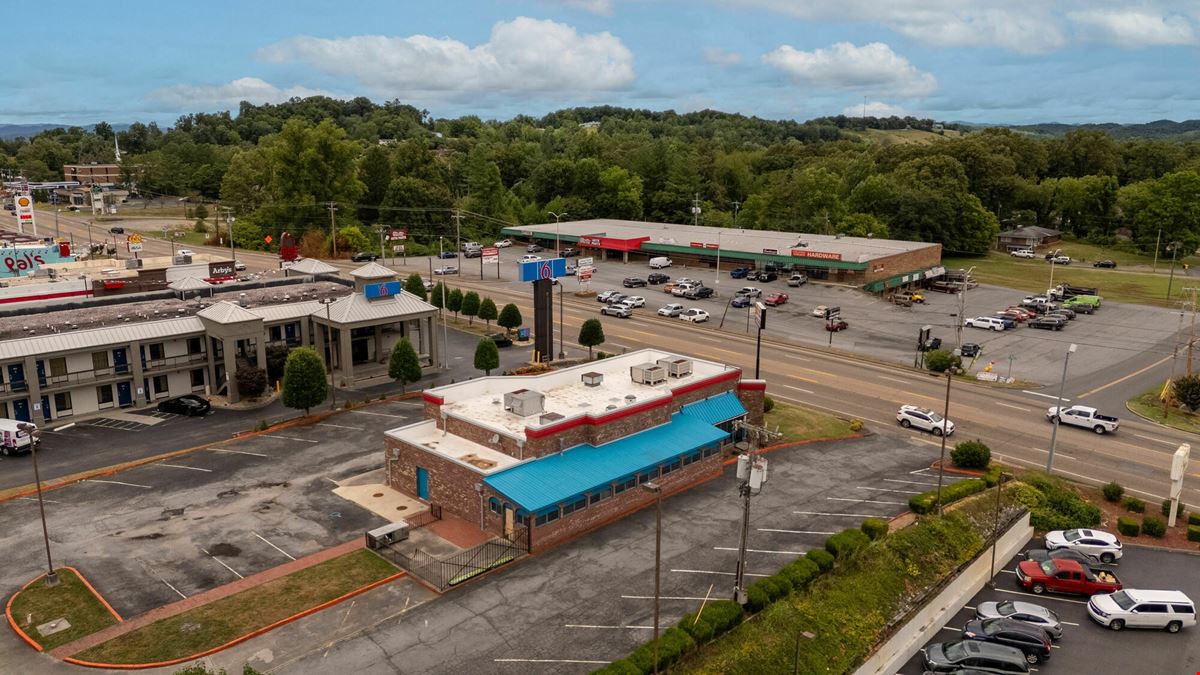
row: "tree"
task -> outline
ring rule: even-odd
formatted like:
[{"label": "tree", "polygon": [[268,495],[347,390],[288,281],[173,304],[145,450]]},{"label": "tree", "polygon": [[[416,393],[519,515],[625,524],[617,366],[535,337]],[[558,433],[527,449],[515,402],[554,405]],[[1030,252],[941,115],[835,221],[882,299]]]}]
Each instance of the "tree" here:
[{"label": "tree", "polygon": [[407,383],[416,382],[422,377],[422,369],[416,352],[408,338],[404,337],[395,343],[390,355],[387,375],[401,384],[403,394]]},{"label": "tree", "polygon": [[287,358],[291,348],[284,344],[277,344],[275,345],[268,345],[266,349],[266,367],[268,380],[271,382],[279,381],[283,376]]},{"label": "tree", "polygon": [[404,284],[403,289],[409,293],[418,297],[424,301],[428,300],[423,280],[419,273],[414,272],[408,276]]},{"label": "tree", "polygon": [[267,372],[263,368],[251,367],[241,367],[236,370],[235,377],[239,394],[249,398],[256,398],[262,395],[266,388],[267,384]]},{"label": "tree", "polygon": [[454,312],[456,320],[463,306],[464,296],[461,290],[456,288],[450,291],[445,298],[446,309],[450,311]]},{"label": "tree", "polygon": [[289,354],[285,365],[282,392],[282,401],[285,406],[295,409],[304,409],[306,417],[309,413],[310,408],[323,402],[328,394],[328,385],[324,363],[316,351],[311,348],[296,348]]},{"label": "tree", "polygon": [[375,206],[383,203],[393,177],[391,160],[387,151],[383,146],[373,145],[367,150],[359,161],[359,175],[364,185],[365,189],[362,200],[367,205],[358,209],[359,218],[367,223],[377,222],[379,215],[379,211]]},{"label": "tree", "polygon": [[482,299],[479,308],[478,317],[486,321],[490,330],[490,322],[498,318],[498,310],[493,300],[489,296]]},{"label": "tree", "polygon": [[207,218],[209,214],[207,207],[203,203],[199,203],[194,210],[194,214],[197,220],[201,222]]},{"label": "tree", "polygon": [[480,297],[477,292],[472,291],[465,294],[462,299],[461,306],[461,310],[462,314],[469,317],[469,325],[473,325],[473,318],[478,315],[480,304]]},{"label": "tree", "polygon": [[432,290],[430,294],[429,302],[439,310],[446,309],[449,302],[449,298],[453,293],[447,293],[444,282],[439,281]]},{"label": "tree", "polygon": [[509,303],[502,308],[497,321],[498,325],[504,328],[506,333],[522,325],[523,320],[518,308],[515,304]]},{"label": "tree", "polygon": [[337,234],[338,247],[339,252],[349,256],[358,251],[372,251],[375,245],[369,237],[356,225],[347,225],[339,226]]},{"label": "tree", "polygon": [[597,346],[605,342],[605,337],[601,322],[597,319],[592,318],[585,321],[581,327],[578,339],[579,344],[589,349],[589,361],[593,356],[593,347]]},{"label": "tree", "polygon": [[499,351],[497,346],[494,341],[484,336],[478,343],[474,356],[474,368],[485,371],[485,375],[490,375],[490,371],[499,367]]}]

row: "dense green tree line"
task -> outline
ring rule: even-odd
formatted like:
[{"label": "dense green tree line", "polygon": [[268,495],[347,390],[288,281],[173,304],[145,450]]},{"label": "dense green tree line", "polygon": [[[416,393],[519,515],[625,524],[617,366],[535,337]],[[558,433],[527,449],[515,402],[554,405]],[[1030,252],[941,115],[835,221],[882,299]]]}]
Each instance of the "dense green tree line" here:
[{"label": "dense green tree line", "polygon": [[[373,225],[407,226],[417,247],[453,230],[452,210],[464,209],[463,236],[483,238],[505,223],[546,222],[554,211],[574,220],[599,217],[691,223],[697,199],[703,224],[939,241],[950,251],[985,251],[1001,226],[1042,225],[1106,243],[1127,232],[1136,245],[1151,248],[1161,228],[1163,237],[1200,245],[1200,143],[1141,139],[1117,140],[1100,129],[1074,130],[1059,138],[1040,138],[1008,129],[950,130],[924,134],[925,143],[904,143],[886,130],[935,130],[931,119],[830,117],[804,122],[766,120],[711,111],[684,114],[606,107],[564,109],[538,118],[522,116],[501,123],[472,116],[440,120],[407,104],[313,97],[269,105],[242,104],[237,115],[198,113],[181,117],[169,130],[137,122],[119,133],[103,122],[94,129],[51,130],[26,140],[0,141],[0,170],[38,180],[60,177],[63,164],[113,161],[113,138],[121,143],[125,176],[145,195],[186,195],[223,202],[238,214],[233,238],[243,245],[260,245],[264,234],[327,230],[334,203],[341,252],[371,245]],[[310,246],[325,245],[316,233]]]}]

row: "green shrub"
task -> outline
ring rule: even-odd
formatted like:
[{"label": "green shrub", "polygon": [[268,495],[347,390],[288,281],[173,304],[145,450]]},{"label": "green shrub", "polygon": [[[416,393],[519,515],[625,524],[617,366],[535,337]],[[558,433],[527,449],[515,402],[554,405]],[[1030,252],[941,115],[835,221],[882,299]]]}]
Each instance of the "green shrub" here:
[{"label": "green shrub", "polygon": [[[967,479],[943,486],[942,491],[942,504],[948,504],[980,492],[987,488],[983,479]],[[909,506],[912,511],[919,514],[928,514],[937,510],[937,490],[932,490],[909,498]]]},{"label": "green shrub", "polygon": [[1098,508],[1088,503],[1059,479],[1040,474],[1027,474],[1023,480],[1040,491],[1045,499],[1045,504],[1031,509],[1031,524],[1035,529],[1043,531],[1069,529],[1083,527],[1093,527],[1099,524],[1102,514]]},{"label": "green shrub", "polygon": [[[673,626],[665,630],[658,640],[659,650],[658,662],[660,671],[665,671],[668,666],[683,657],[686,653],[695,648],[696,643],[689,634],[677,627]],[[634,666],[640,668],[640,673],[651,673],[654,669],[654,641],[652,640],[637,648],[627,659]]]},{"label": "green shrub", "polygon": [[1200,376],[1185,376],[1174,380],[1172,390],[1177,400],[1191,411],[1195,411],[1200,405]]},{"label": "green shrub", "polygon": [[593,672],[593,675],[643,675],[644,671],[627,658],[614,661],[599,669]]},{"label": "green shrub", "polygon": [[1200,526],[1200,513],[1189,513],[1187,521],[1189,525],[1195,525]]},{"label": "green shrub", "polygon": [[828,538],[825,543],[825,549],[831,553],[837,559],[845,560],[851,557],[870,542],[870,538],[860,529],[848,528]]},{"label": "green shrub", "polygon": [[1161,518],[1154,516],[1145,516],[1142,523],[1142,529],[1145,534],[1153,537],[1160,538],[1164,536],[1166,531],[1166,527],[1164,522]]},{"label": "green shrub", "polygon": [[852,432],[857,432],[861,431],[864,426],[861,420],[856,418],[850,421],[849,427]]},{"label": "green shrub", "polygon": [[771,603],[771,593],[765,579],[759,579],[748,586],[746,590],[747,594],[746,611],[753,613],[757,613]]},{"label": "green shrub", "polygon": [[768,395],[764,395],[763,404],[763,412],[766,413],[771,412],[775,406],[775,402],[773,398]]},{"label": "green shrub", "polygon": [[1007,488],[1005,492],[1008,498],[1024,506],[1031,511],[1044,506],[1046,502],[1045,496],[1038,490],[1034,487],[1026,484],[1022,482]]},{"label": "green shrub", "polygon": [[928,369],[934,372],[943,372],[952,367],[961,368],[962,362],[961,357],[955,355],[951,352],[946,350],[939,349],[927,352],[925,356],[925,364]]},{"label": "green shrub", "polygon": [[834,561],[833,555],[823,549],[815,549],[808,551],[805,555],[806,558],[817,565],[821,573],[827,572],[833,567]]},{"label": "green shrub", "polygon": [[737,626],[744,619],[744,610],[738,603],[732,600],[720,600],[708,603],[702,611],[702,620],[711,624],[714,630],[714,637],[722,634]]},{"label": "green shrub", "polygon": [[884,538],[887,534],[889,529],[889,525],[887,521],[881,518],[866,518],[861,525],[861,530],[872,540],[876,540]]},{"label": "green shrub", "polygon": [[1000,482],[1000,477],[1004,472],[1004,467],[997,464],[993,464],[987,468],[987,470],[982,478],[984,481],[987,488],[995,487]]},{"label": "green shrub", "polygon": [[1136,520],[1131,517],[1121,516],[1117,522],[1117,529],[1119,534],[1126,537],[1137,537],[1140,533],[1140,526]]},{"label": "green shrub", "polygon": [[1145,502],[1137,497],[1129,496],[1124,498],[1123,505],[1128,511],[1136,513],[1144,513],[1145,509]]},{"label": "green shrub", "polygon": [[685,615],[676,625],[682,630],[688,633],[697,644],[702,644],[712,639],[715,635],[715,627],[702,615],[698,620],[695,613]]},{"label": "green shrub", "polygon": [[989,465],[991,456],[990,449],[987,445],[978,440],[961,442],[956,445],[951,452],[951,460],[956,467],[968,469],[985,469]]},{"label": "green shrub", "polygon": [[1200,542],[1200,525],[1189,525],[1187,532],[1187,540],[1195,542]]},{"label": "green shrub", "polygon": [[790,581],[794,590],[801,590],[806,587],[810,582],[821,574],[821,571],[817,564],[807,557],[800,557],[790,563],[783,568],[780,573],[786,575]]},{"label": "green shrub", "polygon": [[[1161,510],[1163,517],[1169,516],[1171,502],[1170,498],[1162,501]],[[1181,500],[1177,506],[1176,513],[1177,517],[1183,515],[1184,511],[1184,505]]]},{"label": "green shrub", "polygon": [[1120,501],[1125,489],[1116,482],[1111,482],[1106,484],[1102,488],[1103,495],[1108,502],[1116,502]]}]

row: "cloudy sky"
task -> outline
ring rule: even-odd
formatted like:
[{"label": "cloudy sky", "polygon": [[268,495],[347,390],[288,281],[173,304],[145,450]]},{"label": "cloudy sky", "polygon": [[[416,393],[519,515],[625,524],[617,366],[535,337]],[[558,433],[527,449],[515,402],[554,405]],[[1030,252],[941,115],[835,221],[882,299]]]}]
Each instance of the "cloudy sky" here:
[{"label": "cloudy sky", "polygon": [[181,112],[235,109],[240,100],[262,103],[315,94],[403,101],[445,118],[472,113],[488,119],[541,114],[563,107],[600,104],[685,111],[709,108],[776,118],[806,119],[832,114],[908,114],[950,121],[1021,123],[1177,120],[1200,118],[1200,81],[1197,77],[1200,0],[479,0],[322,2],[315,0],[212,0],[202,3],[112,1],[47,13],[44,4],[26,2],[6,11],[8,52],[19,57],[0,73],[0,123],[173,121]]}]

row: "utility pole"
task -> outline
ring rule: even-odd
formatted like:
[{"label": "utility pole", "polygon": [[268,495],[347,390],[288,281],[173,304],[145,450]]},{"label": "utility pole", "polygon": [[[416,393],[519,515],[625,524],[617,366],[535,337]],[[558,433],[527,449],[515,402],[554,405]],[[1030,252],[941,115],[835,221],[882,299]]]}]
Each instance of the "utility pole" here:
[{"label": "utility pole", "polygon": [[1178,248],[1183,244],[1178,241],[1174,241],[1167,246],[1167,247],[1172,253],[1171,265],[1167,293],[1166,296],[1167,301],[1170,302],[1171,294],[1171,289],[1173,282],[1173,278],[1176,256]]},{"label": "utility pole", "polygon": [[744,420],[734,421],[734,429],[744,431],[747,436],[749,445],[746,453],[739,455],[737,465],[737,476],[741,482],[739,486],[739,495],[743,500],[743,509],[738,558],[735,578],[734,599],[740,604],[745,604],[747,600],[745,577],[745,565],[748,533],[750,521],[750,499],[752,495],[758,493],[766,479],[767,468],[766,461],[758,458],[758,451],[762,446],[781,439],[782,434],[770,430],[765,426],[752,425]]},{"label": "utility pole", "polygon": [[698,219],[701,212],[699,194],[695,193],[691,208],[693,216],[693,225],[698,227]]},{"label": "utility pole", "polygon": [[456,209],[452,217],[455,221],[456,225],[456,252],[461,253],[462,248],[461,245],[461,221],[463,217],[461,211],[461,210]]},{"label": "utility pole", "polygon": [[1163,419],[1168,418],[1168,407],[1169,397],[1168,393],[1173,383],[1179,349],[1179,336],[1182,331],[1184,312],[1180,302],[1179,323],[1175,335],[1170,374],[1168,379],[1160,396],[1163,406]]},{"label": "utility pole", "polygon": [[335,214],[337,207],[335,202],[331,201],[327,203],[330,215],[331,229],[331,235],[332,255],[335,259],[337,256],[336,225]]},{"label": "utility pole", "polygon": [[1152,265],[1152,273],[1156,271],[1157,261],[1159,253],[1159,248],[1161,241],[1161,234],[1162,230],[1161,227],[1158,230],[1156,240],[1156,244],[1153,262]]},{"label": "utility pole", "polygon": [[1197,293],[1200,289],[1196,287],[1183,288],[1183,292],[1190,292],[1192,296],[1191,301],[1191,318],[1190,335],[1187,348],[1187,376],[1191,377],[1193,373],[1193,353],[1196,336]]}]

